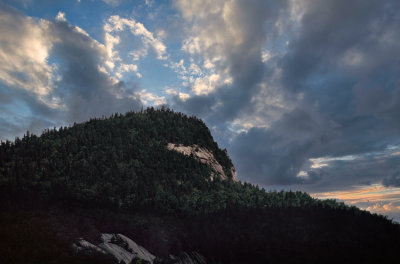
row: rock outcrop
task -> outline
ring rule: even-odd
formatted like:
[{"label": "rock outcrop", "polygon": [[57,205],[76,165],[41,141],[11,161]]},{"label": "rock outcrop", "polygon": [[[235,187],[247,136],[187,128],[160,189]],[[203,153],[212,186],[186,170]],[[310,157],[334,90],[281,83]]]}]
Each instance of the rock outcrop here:
[{"label": "rock outcrop", "polygon": [[117,263],[121,263],[130,264],[133,260],[138,259],[142,263],[146,263],[153,264],[156,257],[144,248],[139,245],[129,238],[121,234],[102,234],[101,237],[102,243],[95,245],[81,238],[72,246],[78,251],[85,250],[90,250],[95,251],[113,256],[117,261]]},{"label": "rock outcrop", "polygon": [[129,238],[122,234],[105,234],[101,234],[101,243],[95,245],[81,238],[73,244],[74,250],[81,251],[96,252],[113,257],[115,263],[121,264],[131,264],[135,263],[150,264],[207,264],[206,259],[200,254],[196,252],[183,252],[177,256],[171,255],[166,259],[157,258],[147,250]]},{"label": "rock outcrop", "polygon": [[[211,175],[211,181],[216,175],[220,175],[221,179],[227,179],[229,178],[224,171],[224,170],[220,163],[216,160],[214,155],[211,151],[206,148],[201,147],[197,145],[186,146],[179,144],[172,143],[168,143],[167,147],[169,151],[170,150],[176,151],[184,155],[188,156],[193,155],[193,157],[201,162],[201,163],[206,164],[214,171]],[[232,176],[232,181],[237,181],[235,168],[233,166],[229,169]]]}]

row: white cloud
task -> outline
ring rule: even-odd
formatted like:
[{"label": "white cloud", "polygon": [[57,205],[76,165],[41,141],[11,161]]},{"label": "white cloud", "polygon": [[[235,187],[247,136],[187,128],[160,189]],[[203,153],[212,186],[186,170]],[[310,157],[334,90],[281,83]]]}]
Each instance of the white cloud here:
[{"label": "white cloud", "polygon": [[44,20],[37,21],[28,17],[17,17],[10,13],[0,11],[0,35],[8,37],[0,39],[0,80],[10,86],[23,89],[36,95],[42,102],[46,103],[55,108],[58,102],[52,102],[51,97],[47,97],[52,92],[56,66],[48,63],[49,54],[53,44],[53,40],[49,33],[50,29],[49,22]]},{"label": "white cloud", "polygon": [[208,59],[207,58],[204,62],[203,67],[207,69],[211,69],[215,68],[215,64],[214,64]]},{"label": "white cloud", "polygon": [[393,202],[386,202],[382,201],[384,202],[379,202],[369,206],[364,209],[367,210],[371,212],[380,214],[385,215],[389,217],[389,219],[392,219],[398,222],[400,222],[400,206],[398,202],[397,203]]},{"label": "white cloud", "polygon": [[186,93],[179,92],[178,95],[180,100],[185,101],[190,98],[190,95]]},{"label": "white cloud", "polygon": [[240,45],[245,37],[245,32],[243,27],[240,23],[240,11],[235,1],[217,0],[219,1],[209,0],[204,1],[196,0],[191,1],[183,0],[179,0],[175,2],[177,7],[182,13],[185,19],[195,23],[188,31],[189,35],[183,42],[182,49],[190,54],[201,54],[206,59],[213,61],[213,59],[222,55],[224,61],[227,57],[223,55],[233,51],[228,49]]},{"label": "white cloud", "polygon": [[165,93],[169,95],[176,95],[179,93],[175,90],[170,88],[166,88],[168,89],[165,89]]},{"label": "white cloud", "polygon": [[153,93],[149,92],[145,89],[144,89],[139,92],[138,92],[133,95],[135,98],[139,97],[143,104],[146,105],[153,105],[157,106],[161,105],[166,104],[166,100],[164,96],[158,96]]},{"label": "white cloud", "polygon": [[163,60],[167,59],[166,47],[161,40],[154,36],[154,34],[146,29],[142,23],[136,22],[133,18],[131,19],[122,18],[118,16],[111,16],[104,25],[103,30],[104,28],[105,34],[104,39],[105,43],[104,48],[106,52],[105,65],[109,71],[114,73],[119,80],[123,77],[123,73],[135,71],[137,77],[141,79],[142,75],[138,71],[138,66],[135,64],[125,63],[123,59],[122,59],[116,46],[122,44],[123,44],[119,34],[125,30],[129,30],[134,37],[139,37],[141,44],[140,46],[128,52],[134,62],[146,57],[150,48],[154,53],[158,59]]},{"label": "white cloud", "polygon": [[262,61],[263,62],[265,63],[266,62],[272,57],[271,53],[266,50],[264,50],[261,55]]},{"label": "white cloud", "polygon": [[119,71],[122,72],[130,72],[132,71],[137,72],[138,70],[138,66],[133,64],[121,64],[119,68]]},{"label": "white cloud", "polygon": [[219,75],[214,73],[208,76],[201,78],[201,77],[194,79],[192,87],[192,91],[197,95],[206,95],[213,91],[218,83],[219,83],[220,77]]},{"label": "white cloud", "polygon": [[56,17],[56,20],[59,21],[66,21],[65,14],[64,12],[59,11]]},{"label": "white cloud", "polygon": [[88,37],[90,37],[88,33],[84,30],[81,28],[77,26],[74,26],[74,30],[79,33]]},{"label": "white cloud", "polygon": [[400,212],[400,206],[397,206],[390,202],[389,203],[385,203],[381,202],[382,203],[377,203],[373,205],[366,208],[366,210],[383,214],[385,214],[389,212]]},{"label": "white cloud", "polygon": [[183,81],[182,84],[184,86],[190,86],[193,93],[197,95],[206,95],[214,91],[216,87],[225,84],[231,84],[232,80],[227,73],[223,76],[229,76],[222,79],[220,74],[215,73],[215,69],[213,64],[210,61],[208,67],[203,69],[197,64],[193,62],[193,58],[190,59],[191,62],[189,66],[185,66],[185,62],[182,58],[179,62],[172,62],[164,65],[174,70],[178,75],[177,77]]},{"label": "white cloud", "polygon": [[203,1],[197,0],[192,1],[184,0],[176,0],[175,5],[181,12],[187,23],[186,30],[187,36],[182,42],[182,50],[191,56],[193,61],[189,67],[188,80],[194,94],[199,95],[206,95],[214,91],[219,87],[224,85],[233,83],[233,79],[231,75],[231,55],[242,48],[242,44],[246,38],[246,29],[240,21],[241,11],[237,4],[237,1],[231,0],[220,0],[216,1],[210,0]]},{"label": "white cloud", "polygon": [[133,54],[138,54],[138,59],[147,55],[147,51],[150,47],[154,51],[158,59],[162,60],[167,59],[166,51],[166,47],[161,40],[154,36],[154,34],[146,29],[142,23],[136,22],[133,18],[131,19],[122,18],[116,15],[117,16],[111,16],[108,20],[104,27],[105,32],[110,36],[124,30],[126,28],[128,28],[132,34],[141,38],[144,48],[145,52],[141,51],[137,53],[136,50],[132,51]]},{"label": "white cloud", "polygon": [[189,73],[186,68],[184,64],[184,59],[182,59],[178,62],[171,62],[168,64],[163,65],[172,69],[178,74],[178,78],[183,80],[187,80],[188,79],[188,75]]},{"label": "white cloud", "polygon": [[297,178],[308,179],[309,177],[308,173],[305,171],[299,171],[297,175],[296,174]]},{"label": "white cloud", "polygon": [[105,35],[105,48],[107,56],[106,62],[105,63],[107,67],[111,70],[113,70],[115,66],[115,62],[120,61],[119,55],[117,51],[114,50],[114,46],[120,42],[120,38],[117,36],[113,36],[110,34],[106,32]]},{"label": "white cloud", "polygon": [[311,168],[320,168],[329,166],[330,161],[331,162],[338,161],[353,161],[353,160],[361,158],[361,156],[349,155],[345,155],[347,156],[331,157],[325,157],[315,158],[311,158],[308,160],[312,163]]},{"label": "white cloud", "polygon": [[185,39],[182,44],[182,50],[188,53],[193,55],[194,54],[199,53],[201,52],[201,48],[200,45],[201,45],[199,37],[193,37],[193,36]]},{"label": "white cloud", "polygon": [[140,78],[143,76],[138,72],[138,66],[134,64],[123,64],[122,62],[118,69],[117,73],[116,73],[119,78],[122,78],[122,76],[124,73],[135,72],[137,77]]},{"label": "white cloud", "polygon": [[193,63],[191,63],[189,67],[190,72],[194,75],[201,75],[202,73],[202,72],[201,68],[197,65]]},{"label": "white cloud", "polygon": [[165,88],[165,93],[169,95],[175,96],[179,96],[178,97],[181,101],[185,101],[190,98],[190,95],[187,93],[182,92],[178,92],[177,90],[171,88],[167,88],[166,90]]}]

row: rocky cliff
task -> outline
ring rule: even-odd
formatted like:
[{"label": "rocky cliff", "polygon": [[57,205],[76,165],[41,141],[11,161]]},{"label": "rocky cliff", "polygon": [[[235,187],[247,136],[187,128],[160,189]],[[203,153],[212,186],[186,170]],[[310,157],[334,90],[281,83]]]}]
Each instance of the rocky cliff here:
[{"label": "rocky cliff", "polygon": [[[172,143],[168,143],[167,147],[169,151],[170,150],[176,151],[186,156],[193,156],[197,160],[204,164],[208,165],[212,170],[212,172],[210,176],[212,181],[216,176],[218,176],[225,180],[230,179],[222,166],[216,159],[212,151],[204,147],[201,147],[195,144],[190,146],[186,146],[181,144]],[[227,169],[232,177],[232,180],[236,182],[237,180],[236,175],[236,171],[233,165]]]}]

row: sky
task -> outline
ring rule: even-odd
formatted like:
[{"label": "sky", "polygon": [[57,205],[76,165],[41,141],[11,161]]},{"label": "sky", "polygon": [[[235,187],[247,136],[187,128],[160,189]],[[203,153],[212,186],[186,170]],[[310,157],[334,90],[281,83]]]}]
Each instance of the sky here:
[{"label": "sky", "polygon": [[39,134],[46,128],[66,126],[92,118],[138,110],[144,107],[165,105],[175,110],[200,117],[206,122],[220,147],[226,148],[235,165],[239,179],[268,189],[303,190],[318,198],[333,198],[385,216],[400,222],[400,1],[394,0],[274,0],[134,0],[0,0],[0,140],[12,140],[28,131]]}]

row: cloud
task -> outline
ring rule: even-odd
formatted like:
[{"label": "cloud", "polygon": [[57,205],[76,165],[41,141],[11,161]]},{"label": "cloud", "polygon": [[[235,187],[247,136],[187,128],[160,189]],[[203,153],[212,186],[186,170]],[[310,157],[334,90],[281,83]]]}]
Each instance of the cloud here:
[{"label": "cloud", "polygon": [[393,186],[400,187],[400,168],[396,168],[398,169],[392,173],[393,174],[386,178],[384,178],[383,183],[386,186]]},{"label": "cloud", "polygon": [[113,46],[119,43],[119,36],[113,36],[115,33],[123,31],[127,27],[133,35],[140,37],[143,45],[142,47],[135,49],[131,51],[131,55],[134,60],[138,60],[143,57],[147,55],[149,47],[152,49],[158,59],[164,60],[167,59],[166,51],[166,47],[161,40],[154,36],[154,34],[146,29],[146,27],[141,22],[136,22],[133,18],[129,19],[123,18],[117,15],[110,17],[104,27],[106,34],[106,44],[108,48],[109,55],[113,54]]},{"label": "cloud", "polygon": [[193,62],[192,58],[189,60],[191,61],[190,65],[185,66],[185,62],[183,58],[178,62],[170,62],[163,65],[170,68],[176,72],[178,76],[177,77],[182,80],[182,86],[190,86],[190,91],[196,95],[207,95],[215,91],[215,88],[224,84],[230,83],[232,79],[223,79],[220,75],[215,72],[215,68],[213,64],[209,62],[210,66],[205,67],[201,67]]},{"label": "cloud", "polygon": [[257,127],[250,128],[249,130],[240,134],[233,140],[230,148],[234,159],[241,161],[237,167],[238,171],[243,178],[245,180],[269,186],[301,184],[302,183],[312,183],[319,179],[316,175],[310,174],[308,179],[297,176],[307,162],[309,155],[318,149],[319,144],[326,138],[335,133],[325,122],[322,118],[312,111],[300,111],[296,109],[285,114],[278,120],[271,124],[269,128]]},{"label": "cloud", "polygon": [[190,94],[182,92],[179,92],[175,89],[171,89],[173,88],[166,87],[165,92],[164,90],[165,94],[166,94],[170,96],[176,100],[183,102],[190,98]]},{"label": "cloud", "polygon": [[[282,61],[285,85],[290,89],[297,90],[308,88],[316,77],[323,79],[328,77],[333,72],[339,72],[343,77],[356,77],[362,80],[367,72],[376,75],[381,73],[380,66],[393,66],[393,61],[390,54],[399,47],[395,40],[400,37],[396,28],[398,24],[394,10],[398,9],[398,3],[394,1],[387,1],[383,3],[379,1],[371,1],[368,5],[361,1],[329,1],[324,4],[311,1],[305,1],[303,16],[300,21],[299,31],[291,40],[287,52]],[[379,57],[373,56],[377,53],[381,54]]]},{"label": "cloud", "polygon": [[365,210],[367,210],[371,212],[384,215],[400,224],[400,204],[399,202],[395,203],[391,202],[379,202],[365,208]]},{"label": "cloud", "polygon": [[[35,122],[28,122],[12,115],[8,115],[0,120],[2,138],[11,138],[16,135],[21,135],[22,131],[30,130],[37,133],[46,127],[86,120],[94,116],[108,115],[112,113],[138,109],[142,104],[139,95],[135,95],[137,84],[118,81],[115,77],[103,71],[104,63],[107,58],[107,52],[104,45],[91,38],[83,29],[69,24],[64,15],[58,14],[56,21],[37,20],[27,17],[8,7],[0,8],[0,20],[5,22],[0,25],[1,34],[8,37],[1,39],[0,52],[0,58],[2,62],[0,68],[0,92],[5,95],[3,102],[6,108],[18,109],[19,115],[24,116],[21,111],[25,111],[27,116],[35,116]],[[132,65],[122,65],[121,71],[137,69]],[[49,66],[48,60],[57,61]]]},{"label": "cloud", "polygon": [[[240,1],[188,1],[180,0],[175,1],[175,5],[182,15],[187,25],[187,37],[183,40],[182,49],[196,61],[196,65],[200,65],[204,75],[193,79],[190,83],[192,92],[199,97],[192,97],[184,103],[176,103],[186,111],[193,111],[197,114],[208,112],[209,116],[201,116],[213,124],[219,122],[230,122],[247,109],[252,99],[259,92],[266,70],[266,66],[262,61],[261,54],[267,39],[267,33],[264,27],[265,23],[274,23],[287,2],[283,1],[276,3],[268,3],[264,1],[249,1],[245,3]],[[195,104],[200,100],[206,104]],[[213,111],[208,111],[211,105]],[[194,105],[200,107],[195,110]]]},{"label": "cloud", "polygon": [[[161,60],[165,60],[169,57],[166,52],[166,47],[160,39],[156,37],[153,33],[146,29],[142,23],[138,22],[133,19],[122,18],[117,15],[109,17],[103,28],[105,33],[104,39],[105,43],[104,47],[105,51],[105,61],[103,69],[102,67],[103,72],[109,72],[114,75],[117,79],[122,80],[125,74],[133,71],[139,79],[142,77],[138,66],[139,60],[143,59],[148,56],[149,50],[152,50],[157,59]],[[121,47],[128,50],[129,58],[123,58],[124,54],[120,54],[119,49]],[[123,34],[127,29],[136,39],[132,39]],[[130,63],[135,61],[135,64]]]},{"label": "cloud", "polygon": [[[267,186],[295,186],[306,190],[338,189],[363,183],[397,184],[397,158],[379,155],[390,145],[400,145],[398,120],[400,92],[399,61],[393,55],[400,51],[399,21],[396,10],[400,10],[397,1],[372,1],[366,4],[362,1],[327,1],[323,3],[312,1],[251,1],[244,3],[237,1],[191,1],[177,0],[175,4],[187,25],[187,34],[182,43],[182,48],[205,74],[197,82],[188,82],[194,95],[184,102],[175,97],[175,107],[191,114],[200,115],[212,128],[214,135],[228,136],[230,140],[218,138],[228,149],[236,165],[239,178]],[[206,79],[214,73],[222,80],[230,77],[231,83],[212,83]],[[333,157],[323,166],[317,166],[311,160]],[[340,160],[351,155],[359,157],[352,160]],[[213,71],[207,72],[208,67]]]},{"label": "cloud", "polygon": [[57,22],[58,21],[62,21],[64,22],[66,21],[65,14],[64,12],[59,11],[56,17]]},{"label": "cloud", "polygon": [[348,187],[339,191],[331,191],[316,193],[311,193],[311,196],[321,199],[336,199],[350,205],[354,205],[362,209],[375,213],[385,215],[394,220],[400,223],[400,188],[386,187],[380,184],[375,184],[371,185],[367,185]]},{"label": "cloud", "polygon": [[49,53],[52,46],[52,38],[48,35],[49,27],[49,23],[43,19],[38,21],[28,17],[22,17],[14,10],[5,6],[0,6],[0,36],[6,36],[0,39],[0,79],[5,85],[21,89],[36,95],[45,103],[46,96],[52,91],[54,66],[47,63]]},{"label": "cloud", "polygon": [[[375,204],[366,208],[366,210],[371,211],[377,213],[386,215],[390,213],[393,214],[398,214],[396,215],[400,216],[400,205],[395,205],[395,204],[390,202],[388,203],[379,202]],[[397,221],[399,220],[398,218]]]},{"label": "cloud", "polygon": [[[141,102],[131,96],[132,92],[128,92],[126,84],[107,74],[99,66],[103,65],[104,61],[107,57],[107,52],[104,46],[76,29],[67,22],[57,21],[53,24],[52,33],[57,38],[52,51],[56,57],[60,60],[60,68],[59,72],[61,79],[57,84],[59,93],[68,106],[68,121],[80,121],[85,120],[93,116],[105,115],[115,112],[124,112],[130,109],[137,109]],[[121,64],[122,71],[138,69],[134,66]],[[129,88],[135,90],[135,84]]]},{"label": "cloud", "polygon": [[158,106],[167,104],[165,97],[161,96],[157,96],[156,94],[149,92],[145,89],[142,90],[136,93],[141,100],[142,103],[147,106],[153,105]]}]

